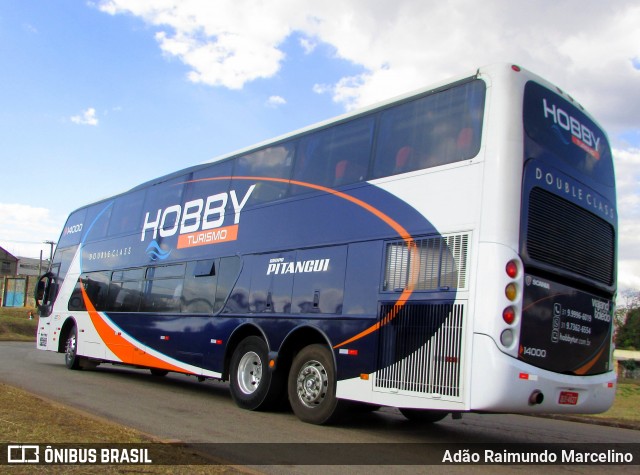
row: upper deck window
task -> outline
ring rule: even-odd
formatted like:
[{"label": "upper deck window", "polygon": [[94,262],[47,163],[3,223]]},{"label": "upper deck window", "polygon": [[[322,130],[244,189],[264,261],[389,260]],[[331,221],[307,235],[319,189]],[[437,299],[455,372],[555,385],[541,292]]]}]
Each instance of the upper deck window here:
[{"label": "upper deck window", "polygon": [[[297,154],[293,177],[294,180],[329,187],[334,187],[366,180],[373,136],[375,119],[370,116],[358,119],[310,134],[301,139]],[[299,187],[292,187],[292,193],[299,193],[307,189]]]},{"label": "upper deck window", "polygon": [[[239,157],[235,160],[234,177],[261,177],[286,179],[290,177],[295,147],[295,142],[286,142],[256,151]],[[251,195],[248,205],[272,201],[285,197],[289,186],[286,182],[263,180],[255,184],[255,188]],[[239,188],[240,184],[235,182],[234,187]],[[240,189],[241,193],[246,193],[246,189]],[[246,188],[252,183],[247,182]]]},{"label": "upper deck window", "polygon": [[473,158],[479,152],[482,129],[482,120],[484,108],[485,84],[479,80],[474,80],[393,107],[382,113],[373,173],[376,178],[423,169]]}]

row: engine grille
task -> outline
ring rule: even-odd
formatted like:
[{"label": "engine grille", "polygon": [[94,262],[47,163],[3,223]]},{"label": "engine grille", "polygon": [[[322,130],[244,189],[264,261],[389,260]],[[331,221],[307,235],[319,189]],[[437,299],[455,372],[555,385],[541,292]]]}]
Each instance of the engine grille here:
[{"label": "engine grille", "polygon": [[537,261],[560,268],[607,285],[613,285],[615,256],[615,232],[613,226],[590,212],[552,193],[536,187],[530,192],[527,228],[527,237],[526,246],[529,257]]},{"label": "engine grille", "polygon": [[395,318],[381,328],[377,366],[378,369],[374,379],[374,389],[392,392],[402,392],[444,396],[450,399],[461,398],[461,361],[464,309],[464,303],[434,302],[425,304],[383,305],[381,309],[381,318],[392,312],[397,312]]},{"label": "engine grille", "polygon": [[444,236],[437,236],[415,239],[410,246],[404,241],[395,241],[387,243],[385,273],[383,291],[401,291],[410,287],[414,290],[419,291],[447,290],[464,289],[467,284],[467,258],[469,251],[469,233]]}]

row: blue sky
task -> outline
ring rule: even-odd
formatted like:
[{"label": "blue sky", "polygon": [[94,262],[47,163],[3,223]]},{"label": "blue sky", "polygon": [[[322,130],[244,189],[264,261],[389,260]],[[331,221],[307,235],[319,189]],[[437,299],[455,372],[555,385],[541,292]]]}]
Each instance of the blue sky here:
[{"label": "blue sky", "polygon": [[0,0],[0,158],[2,166],[0,245],[20,256],[37,256],[44,240],[56,240],[68,213],[79,206],[127,189],[147,180],[377,101],[497,61],[514,61],[570,91],[606,127],[614,149],[619,186],[620,242],[620,283],[640,290],[640,75],[640,5],[636,0],[600,1],[452,0],[448,2],[425,0],[273,0],[265,3],[254,0],[56,0]]}]

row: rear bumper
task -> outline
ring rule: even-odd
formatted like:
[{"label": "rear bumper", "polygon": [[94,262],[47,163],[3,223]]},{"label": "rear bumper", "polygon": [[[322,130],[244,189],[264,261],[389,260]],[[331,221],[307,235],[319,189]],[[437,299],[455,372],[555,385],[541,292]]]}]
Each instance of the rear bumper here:
[{"label": "rear bumper", "polygon": [[[612,371],[600,375],[586,376],[573,376],[556,373],[533,367],[501,352],[489,336],[481,334],[473,334],[473,353],[471,373],[470,411],[536,413],[599,413],[608,410],[613,403],[616,387],[616,374]],[[531,397],[542,393],[542,403],[532,403],[530,399],[541,399]]]}]

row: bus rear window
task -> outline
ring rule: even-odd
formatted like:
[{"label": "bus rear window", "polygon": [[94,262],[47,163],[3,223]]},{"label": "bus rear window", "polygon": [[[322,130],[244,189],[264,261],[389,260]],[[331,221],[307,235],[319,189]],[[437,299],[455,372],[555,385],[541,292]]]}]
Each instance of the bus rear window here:
[{"label": "bus rear window", "polygon": [[525,131],[529,139],[525,159],[534,158],[541,158],[550,163],[554,163],[558,159],[599,183],[609,186],[614,186],[614,173],[611,152],[606,136],[598,126],[579,109],[571,103],[552,91],[530,80],[525,86],[523,119]]}]

